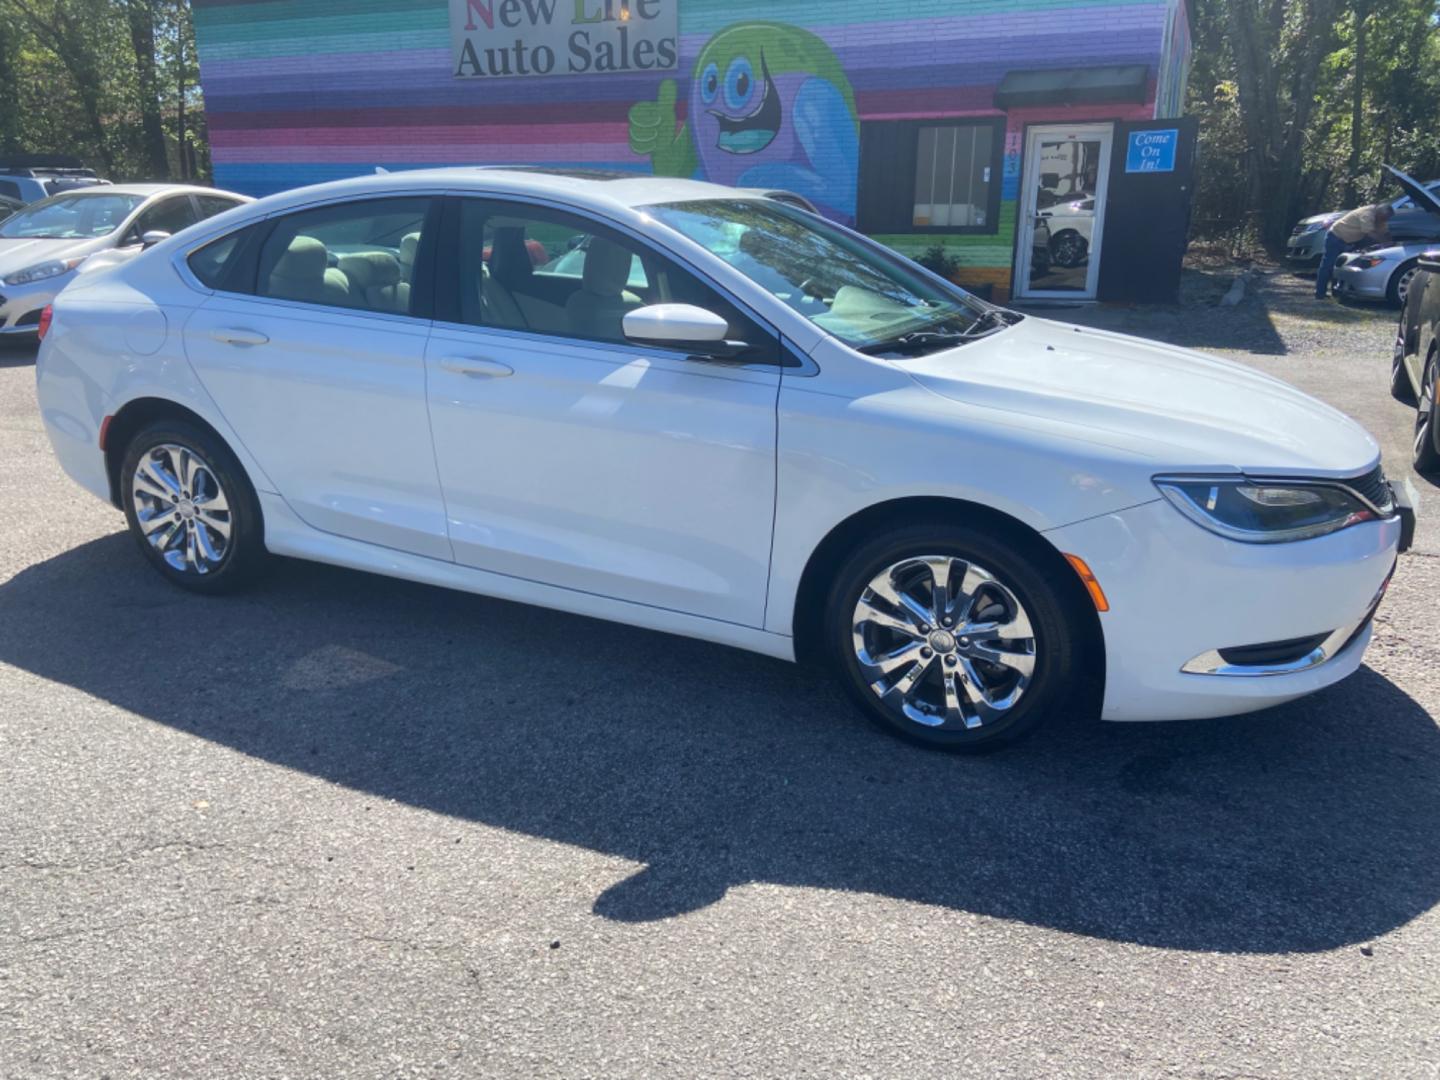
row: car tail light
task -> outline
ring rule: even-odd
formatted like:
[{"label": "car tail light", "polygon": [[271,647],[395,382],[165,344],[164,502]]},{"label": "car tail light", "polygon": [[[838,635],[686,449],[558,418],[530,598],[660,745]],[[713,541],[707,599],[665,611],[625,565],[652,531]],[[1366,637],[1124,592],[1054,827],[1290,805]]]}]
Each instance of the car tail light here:
[{"label": "car tail light", "polygon": [[39,321],[37,325],[37,331],[38,339],[43,341],[51,326],[53,319],[53,305],[46,305],[41,312]]}]

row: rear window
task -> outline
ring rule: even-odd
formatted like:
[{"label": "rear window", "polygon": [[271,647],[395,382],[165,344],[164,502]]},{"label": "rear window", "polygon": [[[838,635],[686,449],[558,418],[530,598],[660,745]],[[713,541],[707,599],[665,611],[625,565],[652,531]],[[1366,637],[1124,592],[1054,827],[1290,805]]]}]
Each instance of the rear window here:
[{"label": "rear window", "polygon": [[233,259],[241,246],[240,241],[246,230],[241,230],[227,235],[210,243],[192,254],[187,261],[192,273],[208,288],[219,290]]}]

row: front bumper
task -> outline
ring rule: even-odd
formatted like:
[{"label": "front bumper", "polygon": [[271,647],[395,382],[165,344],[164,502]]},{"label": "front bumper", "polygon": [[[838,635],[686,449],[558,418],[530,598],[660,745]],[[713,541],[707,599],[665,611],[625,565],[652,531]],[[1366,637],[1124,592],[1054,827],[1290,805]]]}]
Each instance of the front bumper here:
[{"label": "front bumper", "polygon": [[[1103,717],[1114,720],[1190,719],[1234,715],[1282,703],[1336,683],[1358,668],[1371,633],[1368,619],[1395,565],[1404,529],[1402,514],[1299,543],[1255,545],[1225,540],[1189,522],[1162,499],[1052,531],[1046,535],[1063,552],[1079,555],[1090,566],[1109,598],[1110,610],[1100,616],[1105,639],[1106,677]],[[1319,661],[1267,673],[1265,678],[1228,677],[1236,672],[1194,670],[1203,657],[1262,643],[1282,643],[1321,637],[1330,649]]]},{"label": "front bumper", "polygon": [[75,270],[64,274],[25,285],[15,286],[0,284],[0,338],[32,336],[36,334],[41,310],[52,302],[62,289],[75,278]]},{"label": "front bumper", "polygon": [[1312,232],[1300,234],[1292,234],[1288,242],[1286,256],[1287,264],[1294,270],[1312,270],[1317,268],[1323,256],[1326,230],[1322,228]]},{"label": "front bumper", "polygon": [[[1387,261],[1383,261],[1367,269],[1356,267],[1347,262],[1338,262],[1332,278],[1336,295],[1351,299],[1368,300],[1385,300],[1390,279],[1398,264]],[[1348,256],[1340,256],[1343,261]]]}]

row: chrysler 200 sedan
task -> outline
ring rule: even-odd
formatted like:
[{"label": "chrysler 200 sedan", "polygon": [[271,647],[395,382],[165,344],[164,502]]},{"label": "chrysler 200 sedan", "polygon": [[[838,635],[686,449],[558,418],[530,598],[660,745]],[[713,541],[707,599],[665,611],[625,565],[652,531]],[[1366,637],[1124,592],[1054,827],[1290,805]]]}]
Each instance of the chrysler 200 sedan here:
[{"label": "chrysler 200 sedan", "polygon": [[286,193],[222,215],[108,272],[83,277],[53,303],[37,364],[40,407],[55,453],[72,479],[123,511],[140,552],[171,582],[204,593],[226,592],[253,577],[270,554],[310,559],[720,642],[786,659],[820,656],[868,715],[894,732],[933,746],[966,751],[1013,739],[1100,691],[1103,715],[1114,720],[1215,717],[1279,703],[1337,682],[1360,666],[1375,612],[1412,519],[1381,472],[1376,441],[1347,417],[1267,375],[1198,353],[1040,319],[984,303],[858,234],[779,201],[697,181],[523,169],[449,169],[374,176]]}]

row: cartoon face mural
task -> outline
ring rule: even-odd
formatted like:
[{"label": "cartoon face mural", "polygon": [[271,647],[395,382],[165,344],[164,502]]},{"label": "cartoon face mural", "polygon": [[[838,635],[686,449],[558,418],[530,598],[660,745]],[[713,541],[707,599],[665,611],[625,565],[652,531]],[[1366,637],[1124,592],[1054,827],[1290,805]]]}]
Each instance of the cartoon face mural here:
[{"label": "cartoon face mural", "polygon": [[728,26],[707,43],[696,61],[690,82],[686,123],[676,127],[676,86],[673,80],[662,82],[657,100],[637,103],[629,112],[631,148],[635,153],[650,157],[656,175],[690,176],[742,187],[783,188],[805,196],[832,217],[848,222],[854,221],[858,162],[858,126],[852,88],[835,54],[816,34],[785,24],[757,22]]}]

